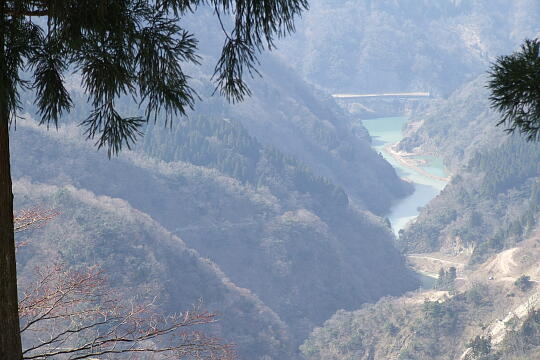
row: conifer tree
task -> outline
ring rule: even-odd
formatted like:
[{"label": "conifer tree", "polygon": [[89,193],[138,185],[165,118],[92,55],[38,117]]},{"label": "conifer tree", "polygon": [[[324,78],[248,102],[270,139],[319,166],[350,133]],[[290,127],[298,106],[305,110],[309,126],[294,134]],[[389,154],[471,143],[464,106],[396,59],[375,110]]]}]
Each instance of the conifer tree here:
[{"label": "conifer tree", "polygon": [[534,40],[526,39],[519,50],[510,55],[498,57],[491,67],[489,74],[490,79],[487,86],[491,92],[490,100],[492,107],[501,113],[502,117],[498,124],[506,126],[509,133],[517,131],[527,136],[527,140],[536,141],[540,139],[540,40]]},{"label": "conifer tree", "polygon": [[[243,79],[243,74],[256,72],[257,56],[262,50],[274,48],[274,38],[286,35],[294,30],[294,20],[307,6],[307,0],[7,0],[0,2],[0,271],[0,359],[22,359],[17,310],[16,267],[13,228],[13,202],[9,147],[10,125],[14,123],[20,107],[20,92],[33,90],[42,125],[57,126],[62,115],[72,109],[73,103],[64,84],[65,73],[76,71],[81,77],[82,85],[92,109],[88,117],[81,122],[87,138],[94,141],[99,148],[105,148],[110,156],[135,143],[143,123],[160,117],[167,124],[193,107],[196,97],[183,66],[187,63],[198,64],[197,39],[178,24],[181,18],[203,6],[210,6],[225,33],[225,40],[214,74],[217,92],[233,101],[240,101],[251,92]],[[120,113],[114,103],[122,95],[132,96],[144,111],[144,117]]]}]

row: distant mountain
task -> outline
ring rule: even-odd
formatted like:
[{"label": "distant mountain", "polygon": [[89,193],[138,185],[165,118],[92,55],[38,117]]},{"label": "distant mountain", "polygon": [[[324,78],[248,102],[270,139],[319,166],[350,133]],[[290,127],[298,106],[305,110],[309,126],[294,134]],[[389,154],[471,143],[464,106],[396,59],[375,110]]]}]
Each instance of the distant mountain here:
[{"label": "distant mountain", "polygon": [[406,195],[412,190],[409,185],[398,178],[393,168],[375,152],[371,148],[367,131],[361,127],[355,127],[351,118],[328,95],[316,90],[298,77],[294,71],[272,57],[267,57],[261,67],[262,80],[253,82],[253,97],[240,104],[230,107],[231,118],[238,119],[247,130],[262,143],[272,145],[287,155],[292,155],[312,169],[315,174],[322,176],[341,186],[356,204],[377,214],[385,214],[393,201]]},{"label": "distant mountain", "polygon": [[280,52],[307,80],[332,92],[349,93],[371,93],[395,91],[428,91],[437,96],[446,96],[462,84],[473,79],[483,72],[494,57],[512,51],[524,38],[538,35],[537,19],[540,12],[540,4],[533,0],[506,1],[501,0],[381,1],[364,0],[358,1],[330,1],[316,0],[310,2],[310,9],[299,23],[296,35],[280,43]]},{"label": "distant mountain", "polygon": [[[369,137],[364,127],[354,125],[351,118],[327,93],[319,91],[300,77],[288,59],[280,59],[275,51],[264,53],[259,56],[260,63],[258,67],[259,75],[255,74],[252,79],[246,73],[246,78],[253,95],[238,103],[231,104],[221,97],[214,95],[215,87],[212,81],[213,67],[219,54],[215,51],[222,47],[223,32],[220,25],[212,14],[212,9],[205,9],[195,16],[185,18],[185,26],[194,32],[199,40],[203,64],[199,67],[186,67],[186,71],[191,77],[192,83],[202,100],[196,103],[195,110],[188,116],[230,119],[240,123],[248,133],[264,146],[269,145],[279,150],[283,155],[292,157],[312,170],[315,175],[324,177],[336,185],[341,186],[355,205],[380,215],[385,214],[393,202],[411,192],[413,187],[399,179],[392,167],[371,149]],[[133,104],[125,100],[124,108],[133,112]],[[226,28],[228,19],[224,19]],[[300,36],[296,33],[290,36]]]},{"label": "distant mountain", "polygon": [[[263,59],[260,71],[262,78],[249,81],[254,95],[239,104],[229,104],[222,98],[212,96],[213,86],[204,73],[198,74],[198,91],[203,99],[189,115],[189,119],[183,119],[172,126],[173,136],[170,131],[159,124],[150,124],[140,149],[154,156],[167,161],[178,160],[189,161],[196,160],[196,164],[208,166],[204,159],[185,158],[176,155],[180,148],[192,147],[192,151],[199,151],[197,143],[185,144],[186,134],[196,121],[216,122],[220,124],[203,130],[203,137],[212,138],[215,134],[210,133],[216,126],[241,138],[233,141],[259,142],[256,148],[232,149],[227,152],[239,150],[252,158],[243,167],[255,166],[261,147],[271,147],[309,168],[318,176],[324,177],[336,185],[341,186],[353,202],[358,206],[378,214],[386,213],[393,201],[413,191],[409,184],[399,179],[391,166],[371,149],[369,137],[363,126],[353,126],[353,120],[329,96],[316,90],[301,80],[292,70],[270,55]],[[226,143],[220,146],[226,148],[234,145]],[[255,184],[258,180],[253,178],[248,181]],[[239,179],[243,181],[247,180],[242,174]],[[224,142],[230,142],[232,134]]]}]

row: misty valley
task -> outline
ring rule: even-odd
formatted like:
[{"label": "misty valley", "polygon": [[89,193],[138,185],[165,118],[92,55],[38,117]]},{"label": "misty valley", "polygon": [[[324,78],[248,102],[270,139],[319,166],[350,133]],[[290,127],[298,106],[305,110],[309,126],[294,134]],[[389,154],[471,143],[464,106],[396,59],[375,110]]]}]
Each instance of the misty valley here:
[{"label": "misty valley", "polygon": [[327,360],[540,360],[540,89],[540,2],[534,0],[346,1],[311,0],[105,1],[7,0],[0,5],[0,219],[0,360],[45,359]]}]

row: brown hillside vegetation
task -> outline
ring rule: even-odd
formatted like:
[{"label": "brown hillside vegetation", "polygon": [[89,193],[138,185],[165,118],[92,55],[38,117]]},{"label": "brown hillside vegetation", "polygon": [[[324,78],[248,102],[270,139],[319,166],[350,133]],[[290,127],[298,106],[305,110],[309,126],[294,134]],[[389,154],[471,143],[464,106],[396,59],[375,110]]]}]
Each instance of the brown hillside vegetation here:
[{"label": "brown hillside vegetation", "polygon": [[[457,275],[463,279],[455,282],[455,288],[450,291],[418,291],[399,298],[388,298],[353,312],[342,311],[337,313],[320,328],[316,329],[302,347],[303,354],[310,360],[377,359],[427,359],[447,360],[472,359],[471,340],[479,336],[491,345],[490,357],[484,359],[533,359],[540,351],[540,345],[534,339],[540,326],[534,310],[540,307],[540,288],[537,281],[540,274],[540,264],[537,260],[540,256],[540,231],[538,230],[517,246],[492,256],[483,264],[465,266]],[[524,275],[530,276],[530,284],[523,287],[517,280]],[[460,261],[458,256],[454,262],[449,255],[441,257],[450,264]],[[530,339],[522,335],[527,331],[532,331]]]}]

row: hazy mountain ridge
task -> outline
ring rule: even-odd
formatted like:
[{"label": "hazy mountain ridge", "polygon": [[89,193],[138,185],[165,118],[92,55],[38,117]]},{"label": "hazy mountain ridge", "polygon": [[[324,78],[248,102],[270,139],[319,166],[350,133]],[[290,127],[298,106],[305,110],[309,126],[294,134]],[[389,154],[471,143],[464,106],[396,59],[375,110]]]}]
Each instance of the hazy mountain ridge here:
[{"label": "hazy mountain ridge", "polygon": [[[75,76],[69,82],[77,107],[66,118],[69,125],[58,133],[38,129],[32,120],[20,121],[13,142],[16,177],[29,176],[33,181],[88,189],[96,194],[122,198],[135,208],[148,214],[169,230],[180,236],[203,256],[215,261],[233,282],[252,291],[288,323],[296,344],[300,344],[315,324],[320,324],[339,308],[353,309],[367,301],[374,301],[384,295],[401,293],[416,287],[417,281],[392,243],[393,235],[383,220],[372,215],[369,211],[381,213],[387,210],[395,199],[409,193],[410,186],[398,178],[393,168],[370,147],[366,129],[356,126],[353,131],[350,119],[331,99],[307,85],[281,63],[267,56],[260,67],[263,78],[250,81],[254,94],[242,103],[231,105],[222,98],[210,96],[213,91],[208,68],[192,69],[193,83],[203,99],[188,116],[166,129],[159,123],[149,123],[135,151],[108,162],[102,152],[94,153],[89,143],[84,143],[74,124],[80,122],[89,110]],[[129,99],[120,99],[118,106],[123,114],[135,115],[139,112]],[[33,115],[31,101],[25,98],[26,109]],[[97,167],[107,175],[99,176],[95,171]]]},{"label": "hazy mountain ridge", "polygon": [[[188,112],[188,116],[230,119],[241,124],[249,135],[265,146],[269,145],[309,168],[317,176],[321,176],[344,189],[351,201],[361,208],[369,210],[380,215],[386,212],[395,200],[403,197],[412,191],[411,187],[400,179],[390,165],[371,149],[367,132],[363,127],[353,127],[350,117],[327,93],[318,90],[303,79],[291,65],[290,59],[282,59],[275,51],[260,54],[258,72],[252,78],[246,74],[245,78],[252,92],[252,96],[246,97],[243,101],[232,104],[215,94],[215,85],[211,79],[224,37],[222,28],[213,15],[213,9],[203,6],[197,16],[187,16],[183,21],[197,36],[202,57],[202,66],[186,66],[186,72],[191,76],[190,80],[202,101],[196,102],[194,111]],[[127,101],[123,108],[133,111],[133,104]],[[230,19],[224,17],[223,21],[226,29],[231,25]],[[300,33],[296,32],[290,36],[298,37]]]},{"label": "hazy mountain ridge", "polygon": [[336,184],[342,186],[351,199],[362,207],[378,214],[385,213],[394,200],[403,197],[411,191],[409,186],[398,178],[393,168],[375,152],[371,148],[367,131],[352,126],[352,122],[348,115],[327,95],[317,91],[299,78],[295,73],[280,62],[268,58],[263,64],[262,71],[264,82],[254,82],[253,86],[254,96],[246,101],[231,108],[233,117],[237,118],[247,130],[263,144],[271,144],[287,155],[292,155],[311,168],[314,173],[327,178]]},{"label": "hazy mountain ridge", "polygon": [[446,96],[462,84],[473,79],[482,73],[494,57],[512,50],[525,37],[533,37],[539,32],[534,21],[540,11],[537,1],[528,0],[507,2],[503,0],[439,1],[379,1],[363,0],[342,2],[330,1],[312,1],[310,10],[298,24],[298,31],[294,39],[286,39],[280,47],[281,53],[307,80],[333,92],[345,93],[349,92],[370,93],[397,91],[430,91],[434,94]]},{"label": "hazy mountain ridge", "polygon": [[[224,120],[230,124],[229,131],[253,138],[263,146],[269,146],[309,168],[315,175],[324,177],[333,183],[342,187],[353,202],[360,207],[379,214],[386,212],[395,200],[404,196],[412,190],[408,184],[399,179],[392,167],[370,147],[369,138],[366,130],[358,126],[354,127],[350,118],[328,95],[317,91],[303,81],[283,63],[268,55],[262,61],[260,72],[262,77],[249,81],[253,95],[240,103],[230,104],[221,98],[212,97],[213,88],[205,71],[197,73],[197,88],[203,100],[196,104],[196,109],[187,116],[194,119],[208,118],[212,121]],[[157,137],[168,144],[167,154],[160,152],[150,152],[154,156],[169,161],[175,159],[174,153],[179,144],[173,141],[169,131],[158,126],[149,125],[148,134],[142,142],[142,151],[153,151],[148,146]],[[179,133],[186,124],[181,118],[178,124],[173,125],[173,132]]]},{"label": "hazy mountain ridge", "polygon": [[[412,191],[410,185],[399,178],[392,166],[371,149],[367,131],[361,126],[354,126],[349,116],[332,98],[308,85],[296,75],[294,71],[269,53],[261,59],[260,77],[248,80],[253,94],[242,102],[231,104],[221,97],[213,95],[214,87],[210,80],[212,57],[205,60],[205,67],[192,69],[192,83],[201,98],[188,113],[187,118],[179,118],[170,125],[174,133],[180,132],[189,118],[231,121],[231,131],[254,139],[264,146],[268,145],[310,169],[315,175],[324,177],[336,185],[341,186],[356,205],[380,215],[386,212],[395,200],[403,197]],[[152,122],[142,131],[148,135],[142,137],[136,147],[143,151],[152,151],[151,155],[168,161],[173,160],[177,146],[188,146],[174,141],[170,130],[158,120],[156,124]],[[91,110],[77,83],[76,73],[70,80],[70,89],[76,105],[73,111],[65,116],[64,121],[79,124]],[[131,100],[125,96],[118,101],[119,112],[127,116],[138,116],[141,112]],[[26,110],[34,117],[36,110],[30,95],[26,93],[23,98]],[[153,151],[148,144],[154,142],[159,138],[161,148],[165,142],[170,148],[167,153]]]}]

